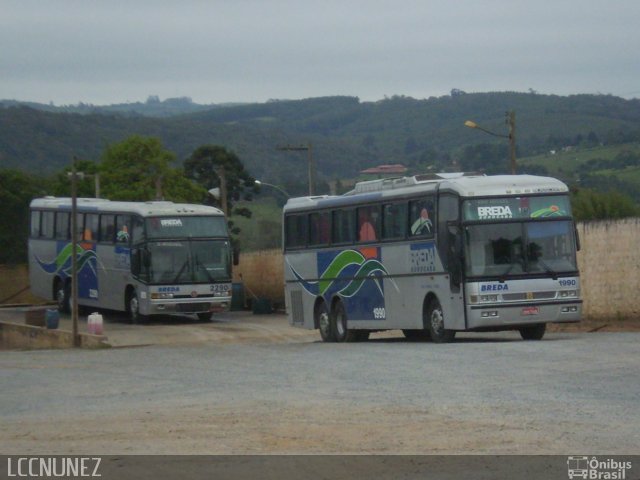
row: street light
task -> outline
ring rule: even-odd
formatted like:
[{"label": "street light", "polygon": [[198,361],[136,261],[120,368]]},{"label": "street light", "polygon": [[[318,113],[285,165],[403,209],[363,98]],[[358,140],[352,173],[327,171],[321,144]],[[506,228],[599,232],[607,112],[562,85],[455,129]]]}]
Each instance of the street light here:
[{"label": "street light", "polygon": [[283,151],[308,151],[308,166],[309,188],[309,196],[315,195],[315,189],[316,177],[315,164],[313,159],[312,150],[312,146],[310,142],[306,145],[293,145],[277,146],[276,149]]},{"label": "street light", "polygon": [[265,185],[271,187],[275,189],[284,195],[287,199],[291,198],[290,194],[280,187],[276,185],[265,182],[259,180],[255,180],[255,184],[259,186]]},{"label": "street light", "polygon": [[509,130],[509,135],[498,134],[482,127],[470,120],[465,121],[464,124],[467,127],[480,130],[490,135],[509,139],[510,153],[510,158],[509,162],[511,174],[516,175],[516,158],[515,123],[515,111],[509,111],[505,114],[506,116],[505,122],[508,126]]}]

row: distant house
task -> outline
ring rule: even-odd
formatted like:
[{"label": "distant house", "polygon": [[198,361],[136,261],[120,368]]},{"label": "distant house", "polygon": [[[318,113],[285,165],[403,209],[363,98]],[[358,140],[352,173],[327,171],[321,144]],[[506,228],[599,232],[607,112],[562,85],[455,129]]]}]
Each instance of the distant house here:
[{"label": "distant house", "polygon": [[408,169],[404,165],[400,164],[392,164],[388,165],[381,165],[363,170],[359,173],[366,175],[376,175],[380,176],[389,175],[395,175],[402,174],[406,173]]}]

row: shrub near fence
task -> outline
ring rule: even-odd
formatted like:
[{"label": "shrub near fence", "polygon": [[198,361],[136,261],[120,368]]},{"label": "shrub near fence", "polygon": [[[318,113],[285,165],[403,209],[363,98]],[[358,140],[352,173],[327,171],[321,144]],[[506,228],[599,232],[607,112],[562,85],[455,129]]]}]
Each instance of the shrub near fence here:
[{"label": "shrub near fence", "polygon": [[[582,248],[578,255],[578,261],[581,272],[582,295],[584,300],[584,317],[595,318],[637,317],[640,312],[636,298],[640,292],[640,218],[612,221],[599,221],[579,223],[578,227]],[[241,253],[239,265],[234,267],[234,282],[242,282],[245,287],[245,298],[252,298],[252,293],[258,297],[270,299],[273,304],[284,305],[284,290],[283,257],[280,249]],[[28,274],[26,265],[14,266],[0,266],[0,301],[28,286]],[[27,291],[6,303],[33,303],[36,299]]]}]

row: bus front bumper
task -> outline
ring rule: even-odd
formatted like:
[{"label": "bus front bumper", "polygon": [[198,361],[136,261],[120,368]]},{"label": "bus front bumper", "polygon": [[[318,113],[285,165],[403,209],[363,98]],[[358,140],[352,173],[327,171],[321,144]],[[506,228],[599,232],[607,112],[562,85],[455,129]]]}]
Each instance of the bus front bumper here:
[{"label": "bus front bumper", "polygon": [[472,305],[467,307],[467,329],[474,329],[493,328],[500,329],[507,329],[539,323],[568,323],[581,321],[582,311],[582,300],[576,299],[569,301],[541,303],[485,304]]},{"label": "bus front bumper", "polygon": [[206,313],[210,312],[215,313],[222,313],[230,310],[231,302],[231,296],[227,297],[219,297],[208,299],[196,298],[191,301],[186,299],[162,300],[152,300],[149,304],[149,308],[148,315],[163,314],[189,314]]}]

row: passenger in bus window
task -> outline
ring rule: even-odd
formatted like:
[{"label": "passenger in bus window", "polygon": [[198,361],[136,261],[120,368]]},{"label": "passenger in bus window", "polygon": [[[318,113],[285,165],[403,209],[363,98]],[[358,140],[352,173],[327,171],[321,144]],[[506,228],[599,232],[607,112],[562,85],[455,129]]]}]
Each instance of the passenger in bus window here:
[{"label": "passenger in bus window", "polygon": [[411,226],[411,235],[423,235],[432,233],[433,225],[429,217],[429,214],[426,207],[423,207],[420,212],[420,215]]},{"label": "passenger in bus window", "polygon": [[375,229],[370,221],[369,216],[367,212],[361,209],[360,216],[359,241],[376,241],[376,236]]},{"label": "passenger in bus window", "polygon": [[124,243],[128,242],[129,238],[128,227],[124,224],[119,232],[118,230],[117,237],[117,242],[120,243]]}]

